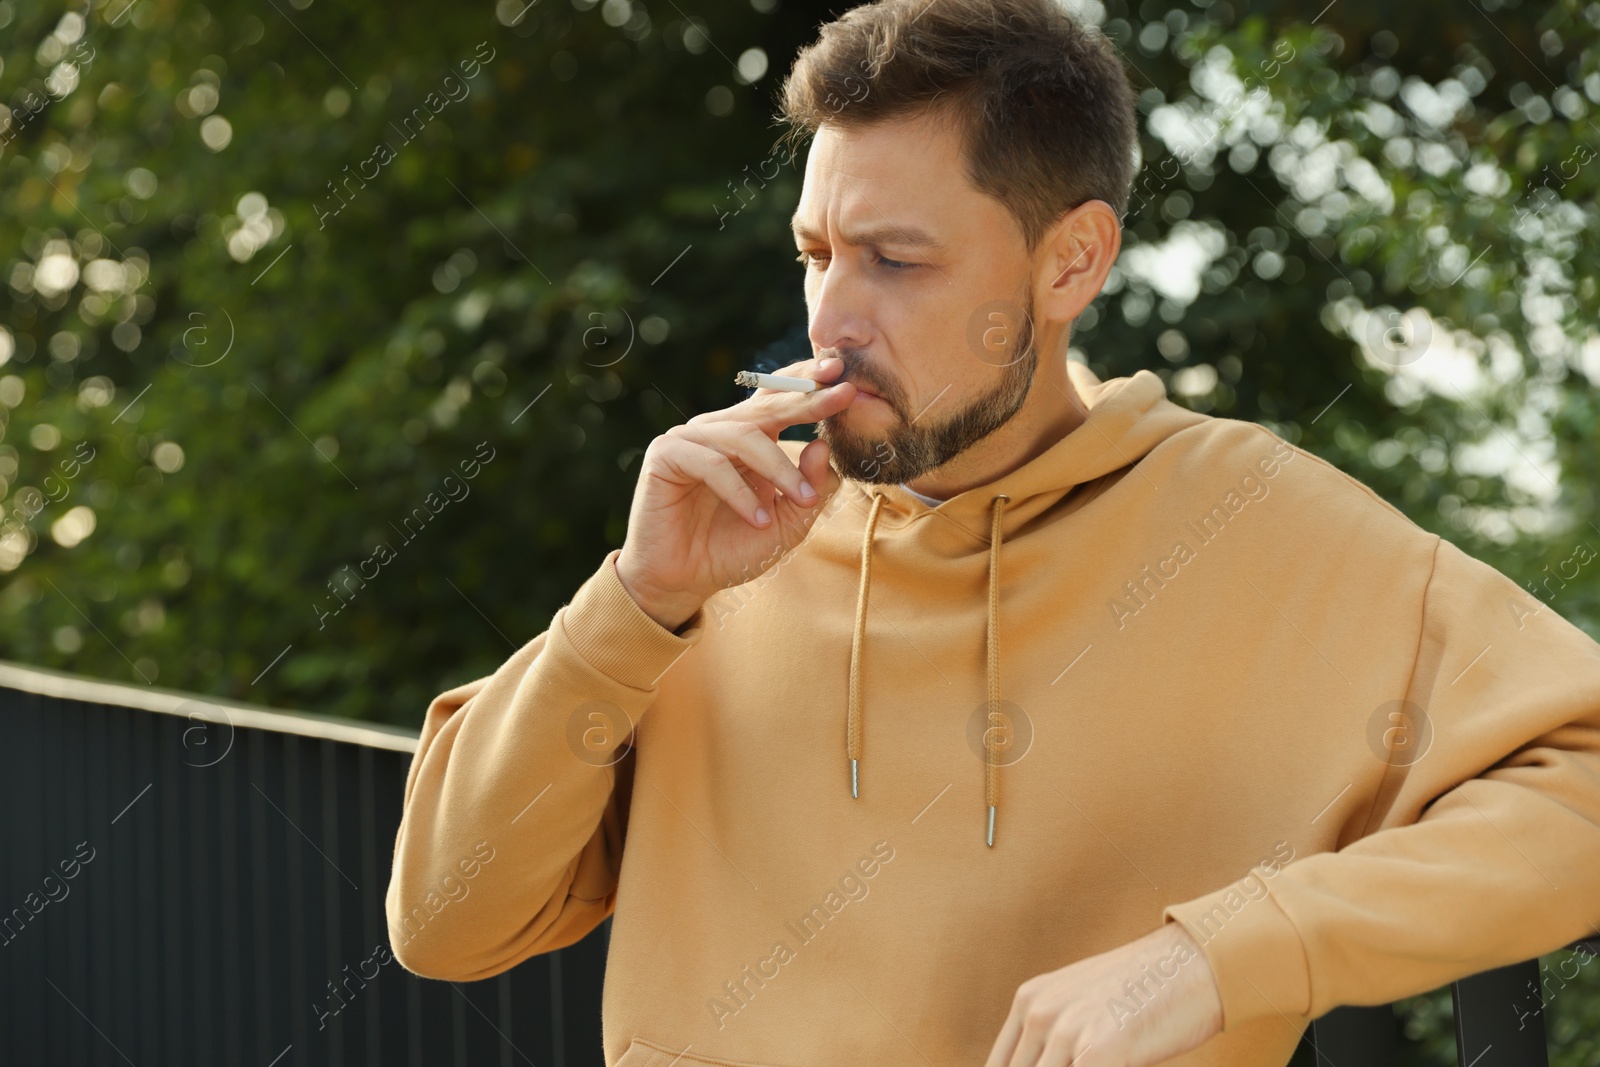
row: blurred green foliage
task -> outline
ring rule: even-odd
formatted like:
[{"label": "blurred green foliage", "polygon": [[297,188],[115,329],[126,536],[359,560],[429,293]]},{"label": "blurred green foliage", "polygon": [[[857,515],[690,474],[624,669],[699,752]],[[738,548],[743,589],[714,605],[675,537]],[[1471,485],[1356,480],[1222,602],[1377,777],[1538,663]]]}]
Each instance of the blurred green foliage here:
[{"label": "blurred green foliage", "polygon": [[[117,0],[90,8],[0,1],[0,507],[0,635],[9,659],[269,704],[414,726],[441,689],[489,672],[536,633],[623,534],[639,455],[652,437],[697,412],[737,401],[734,369],[806,355],[804,303],[785,221],[800,193],[800,160],[774,170],[773,93],[795,52],[834,11],[789,0],[719,0],[691,5],[624,0],[383,6]],[[1232,418],[1260,421],[1359,478],[1414,519],[1506,572],[1592,635],[1600,636],[1600,449],[1597,202],[1600,3],[1397,5],[1354,0],[1291,12],[1265,3],[1079,0],[1127,56],[1144,126],[1141,173],[1117,270],[1072,337],[1102,376],[1154,369],[1180,403]],[[1600,1001],[1588,967],[1549,1009],[1559,1067],[1599,1063]],[[1447,992],[1403,1003],[1415,1063],[1453,1063]]]}]

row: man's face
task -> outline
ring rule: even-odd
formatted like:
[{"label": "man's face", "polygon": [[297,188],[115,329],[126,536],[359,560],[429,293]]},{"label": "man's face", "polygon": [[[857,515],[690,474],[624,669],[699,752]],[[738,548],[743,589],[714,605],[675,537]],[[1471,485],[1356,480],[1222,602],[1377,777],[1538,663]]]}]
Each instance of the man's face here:
[{"label": "man's face", "polygon": [[881,484],[911,481],[945,464],[1007,422],[1026,400],[1037,366],[1029,262],[1019,225],[997,201],[973,189],[963,176],[957,133],[941,121],[904,120],[851,131],[823,124],[813,141],[795,222],[797,246],[806,262],[805,292],[815,355],[835,355],[845,363],[841,378],[864,390],[848,409],[818,422],[818,436],[828,443],[840,476]]}]

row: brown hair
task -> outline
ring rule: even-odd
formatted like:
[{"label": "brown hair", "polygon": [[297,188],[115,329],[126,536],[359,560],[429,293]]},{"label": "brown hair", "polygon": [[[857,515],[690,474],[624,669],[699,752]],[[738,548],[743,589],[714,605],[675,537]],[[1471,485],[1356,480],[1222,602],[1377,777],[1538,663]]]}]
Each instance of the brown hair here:
[{"label": "brown hair", "polygon": [[1133,92],[1114,46],[1097,28],[1079,22],[1054,0],[879,0],[852,9],[820,29],[817,41],[801,50],[780,91],[776,121],[790,125],[786,140],[814,134],[823,122],[850,129],[938,110],[961,130],[966,177],[973,187],[995,198],[1017,219],[1030,253],[1061,215],[1090,199],[1106,201],[1121,218],[1126,209],[1133,180],[1137,126]]}]

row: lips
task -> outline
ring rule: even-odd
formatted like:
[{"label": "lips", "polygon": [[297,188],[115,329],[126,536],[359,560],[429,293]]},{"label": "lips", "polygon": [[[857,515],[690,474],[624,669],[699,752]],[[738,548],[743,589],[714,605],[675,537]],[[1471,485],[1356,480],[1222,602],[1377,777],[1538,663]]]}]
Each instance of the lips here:
[{"label": "lips", "polygon": [[852,406],[858,406],[863,403],[874,402],[888,407],[892,407],[884,397],[866,386],[862,380],[853,376],[848,376],[840,378],[840,381],[848,381],[856,387],[857,395],[856,400],[852,402]]},{"label": "lips", "polygon": [[857,403],[876,403],[888,406],[887,401],[876,394],[863,390],[858,392]]}]

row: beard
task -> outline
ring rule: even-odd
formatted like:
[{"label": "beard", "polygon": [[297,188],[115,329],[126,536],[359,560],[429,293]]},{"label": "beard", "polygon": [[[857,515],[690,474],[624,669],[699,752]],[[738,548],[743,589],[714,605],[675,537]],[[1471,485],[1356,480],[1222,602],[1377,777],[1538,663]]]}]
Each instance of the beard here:
[{"label": "beard", "polygon": [[896,383],[884,380],[852,349],[837,349],[837,356],[845,363],[841,376],[879,395],[898,417],[889,431],[866,435],[844,425],[849,409],[818,421],[817,436],[829,445],[832,463],[842,477],[875,484],[897,484],[912,481],[944,465],[1008,422],[1021,407],[1029,392],[1039,359],[1033,345],[1031,286],[1024,290],[1028,297],[1015,345],[1006,346],[1004,352],[1011,355],[1004,367],[1000,383],[959,410],[938,420],[909,411],[905,394]]}]

